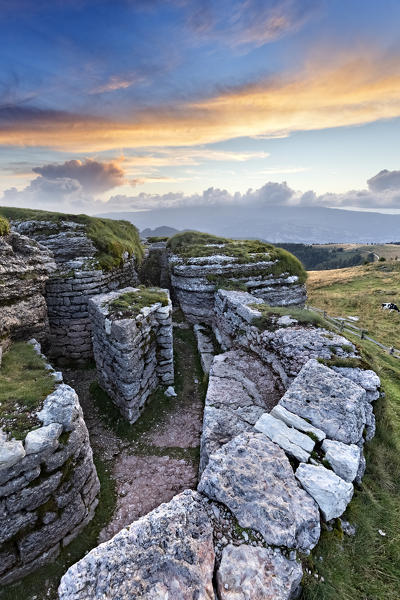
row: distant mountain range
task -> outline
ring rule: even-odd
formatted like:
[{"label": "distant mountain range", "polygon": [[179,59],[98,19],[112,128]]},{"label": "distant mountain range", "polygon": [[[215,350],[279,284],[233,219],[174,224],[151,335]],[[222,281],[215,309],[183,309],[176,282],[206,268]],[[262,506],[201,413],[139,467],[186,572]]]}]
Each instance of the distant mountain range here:
[{"label": "distant mountain range", "polygon": [[[140,229],[166,227],[180,230],[185,229],[193,229],[227,237],[242,238],[260,238],[275,243],[281,242],[312,243],[381,243],[400,240],[400,215],[345,210],[316,207],[287,207],[251,205],[242,206],[216,205],[212,206],[188,206],[172,208],[163,208],[138,212],[115,212],[99,215],[104,217],[128,220]],[[168,234],[151,233],[147,235],[170,235]]]}]

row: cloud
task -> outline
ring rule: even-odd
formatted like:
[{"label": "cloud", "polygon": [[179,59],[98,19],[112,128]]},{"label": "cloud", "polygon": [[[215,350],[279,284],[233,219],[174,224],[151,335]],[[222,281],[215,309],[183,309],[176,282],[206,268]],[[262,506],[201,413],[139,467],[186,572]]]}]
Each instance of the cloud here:
[{"label": "cloud", "polygon": [[29,185],[22,190],[11,188],[4,191],[3,196],[0,200],[2,204],[10,206],[40,208],[50,210],[61,210],[75,212],[82,212],[87,209],[89,210],[94,201],[90,196],[86,196],[79,182],[73,179],[67,178],[59,178],[56,180],[49,180],[40,176],[31,181]]},{"label": "cloud", "polygon": [[41,167],[36,167],[31,170],[40,175],[47,180],[59,180],[68,179],[78,181],[81,186],[83,191],[92,194],[98,194],[110,189],[124,184],[125,180],[125,172],[118,162],[100,162],[92,159],[78,160],[74,159],[60,164],[48,164]]},{"label": "cloud", "polygon": [[170,107],[162,106],[134,112],[130,120],[120,121],[91,116],[10,105],[0,107],[0,144],[8,145],[41,146],[78,151],[95,151],[125,148],[187,146],[195,146],[243,136],[275,136],[301,130],[311,130],[356,125],[400,116],[400,57],[365,52],[352,57],[347,54],[332,62],[326,57],[309,63],[299,72],[238,87],[201,101],[177,103]]},{"label": "cloud", "polygon": [[245,46],[260,46],[276,40],[293,31],[300,29],[309,19],[313,17],[321,5],[321,0],[272,0],[241,0],[212,2],[211,0],[189,2],[189,15],[187,23],[191,30],[201,39],[212,39],[232,47]]},{"label": "cloud", "polygon": [[378,192],[388,190],[398,190],[400,193],[400,170],[391,171],[385,170],[381,171],[373,177],[368,180],[367,183],[371,191]]}]

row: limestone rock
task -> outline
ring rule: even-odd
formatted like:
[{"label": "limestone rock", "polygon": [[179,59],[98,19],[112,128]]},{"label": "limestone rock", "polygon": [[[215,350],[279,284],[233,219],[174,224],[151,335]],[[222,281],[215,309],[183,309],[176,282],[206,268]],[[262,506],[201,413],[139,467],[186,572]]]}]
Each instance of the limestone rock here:
[{"label": "limestone rock", "polygon": [[379,397],[380,379],[374,371],[370,370],[364,370],[359,368],[337,367],[333,367],[334,370],[360,386],[366,390],[366,397],[368,402],[373,402]]},{"label": "limestone rock", "polygon": [[287,410],[279,404],[272,409],[270,414],[279,419],[288,425],[295,428],[300,431],[311,434],[316,440],[321,441],[325,439],[326,435],[322,430],[312,426],[309,422],[295,414]]},{"label": "limestone rock", "polygon": [[25,441],[25,450],[26,454],[31,454],[51,449],[55,449],[58,445],[58,439],[64,427],[58,423],[51,423],[51,424],[29,432],[26,436]]},{"label": "limestone rock", "polygon": [[221,563],[217,573],[217,588],[220,600],[289,600],[294,597],[299,587],[302,577],[302,568],[300,562],[286,558],[279,549],[255,547],[245,545],[239,546],[228,545],[223,550]]},{"label": "limestone rock", "polygon": [[361,456],[361,450],[358,446],[353,444],[349,445],[337,441],[325,439],[322,445],[322,449],[325,453],[325,457],[336,474],[343,479],[348,482],[354,481],[359,468]]},{"label": "limestone rock", "polygon": [[317,503],[326,521],[333,519],[342,515],[350,501],[353,495],[353,484],[346,482],[333,472],[322,466],[317,466],[301,463],[296,471],[296,477],[300,482],[303,487]]},{"label": "limestone rock", "polygon": [[250,431],[257,420],[263,413],[270,410],[279,399],[280,394],[275,377],[270,368],[261,361],[254,355],[240,350],[232,351],[218,355],[214,359],[210,374],[205,404],[201,442],[200,461],[200,472],[204,469],[210,455],[236,435],[245,431]]},{"label": "limestone rock", "polygon": [[37,413],[38,418],[40,419],[45,426],[55,423],[58,423],[63,426],[63,431],[71,431],[73,427],[73,421],[79,416],[79,401],[76,392],[69,386],[65,384],[61,384],[56,389],[56,390],[45,399],[42,410]]},{"label": "limestone rock", "polygon": [[137,598],[152,600],[164,600],[168,598],[176,600],[215,600],[212,582],[214,563],[213,533],[203,499],[195,492],[187,490],[159,507],[121,531],[109,541],[95,548],[81,560],[70,568],[62,578],[58,592],[60,600],[78,600],[114,598],[121,600]]},{"label": "limestone rock", "polygon": [[277,444],[288,454],[301,462],[307,462],[314,447],[315,443],[310,437],[298,431],[292,427],[287,426],[284,422],[265,412],[254,425],[255,429],[263,433],[272,441]]},{"label": "limestone rock", "polygon": [[303,368],[281,400],[279,404],[288,410],[304,418],[309,419],[314,426],[324,431],[329,438],[349,444],[358,442],[362,436],[364,426],[366,422],[365,407],[366,398],[365,390],[323,365],[312,359]]},{"label": "limestone rock", "polygon": [[11,467],[24,457],[26,453],[25,452],[23,445],[21,441],[2,441],[0,444],[0,470],[7,469]]},{"label": "limestone rock", "polygon": [[241,527],[254,529],[260,532],[267,544],[305,550],[314,547],[318,540],[320,532],[320,520],[317,506],[313,499],[297,485],[290,463],[281,448],[269,440],[262,433],[243,433],[226,444],[212,455],[199,483],[198,489],[210,498],[226,505],[234,515]]}]

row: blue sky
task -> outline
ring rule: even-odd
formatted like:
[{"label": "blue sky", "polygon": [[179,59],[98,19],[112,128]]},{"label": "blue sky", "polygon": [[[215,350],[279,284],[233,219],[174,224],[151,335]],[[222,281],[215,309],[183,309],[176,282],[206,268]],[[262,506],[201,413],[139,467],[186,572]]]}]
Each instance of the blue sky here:
[{"label": "blue sky", "polygon": [[[400,131],[400,3],[396,0],[219,0],[143,0],[139,1],[45,0],[0,0],[0,191],[2,203],[93,212],[123,208],[145,208],[159,204],[193,201],[208,187],[230,192],[219,196],[234,202],[234,193],[262,188],[267,182],[286,182],[293,191],[291,203],[306,203],[304,192],[314,190],[313,203],[396,210],[400,208],[399,159],[398,142]],[[366,182],[383,169],[389,173],[379,180],[380,189],[373,189]]]}]

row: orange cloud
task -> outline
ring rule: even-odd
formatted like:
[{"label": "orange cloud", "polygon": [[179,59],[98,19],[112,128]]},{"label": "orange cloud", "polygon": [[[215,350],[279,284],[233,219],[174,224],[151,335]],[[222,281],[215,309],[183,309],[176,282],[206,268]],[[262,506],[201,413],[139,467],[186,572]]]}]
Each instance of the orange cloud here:
[{"label": "orange cloud", "polygon": [[48,146],[53,148],[85,152],[127,147],[191,146],[219,141],[242,136],[278,136],[301,130],[311,130],[361,124],[400,116],[400,60],[396,57],[389,58],[383,55],[365,54],[361,57],[343,58],[335,64],[327,64],[323,61],[310,63],[298,75],[267,81],[227,92],[204,101],[183,104],[172,109],[147,110],[137,114],[129,121],[112,121],[104,119],[60,114],[52,119],[50,114],[43,120],[38,112],[30,119],[26,116],[20,119],[9,120],[8,124],[0,128],[0,145]]}]

